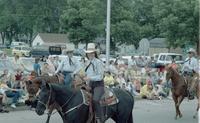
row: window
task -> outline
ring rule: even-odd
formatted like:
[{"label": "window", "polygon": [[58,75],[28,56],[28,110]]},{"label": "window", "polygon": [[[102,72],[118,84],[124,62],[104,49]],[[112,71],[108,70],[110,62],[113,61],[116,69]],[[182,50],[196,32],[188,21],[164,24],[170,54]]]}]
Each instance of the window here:
[{"label": "window", "polygon": [[160,60],[164,61],[166,56],[165,55],[161,55],[159,60]]}]

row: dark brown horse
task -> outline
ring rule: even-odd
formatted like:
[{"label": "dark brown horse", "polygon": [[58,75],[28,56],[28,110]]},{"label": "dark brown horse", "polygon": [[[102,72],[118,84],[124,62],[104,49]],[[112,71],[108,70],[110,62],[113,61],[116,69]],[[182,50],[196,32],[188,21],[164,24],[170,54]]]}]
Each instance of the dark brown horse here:
[{"label": "dark brown horse", "polygon": [[[64,78],[62,74],[57,74],[59,75],[47,76],[43,76],[37,77],[31,80],[27,80],[25,81],[26,89],[29,95],[29,96],[28,100],[26,100],[25,104],[32,105],[34,108],[34,104],[36,107],[37,103],[35,99],[39,89],[40,89],[40,87],[42,83],[42,82],[51,83],[56,83],[60,84],[61,83],[62,85]],[[61,116],[62,117],[60,110],[60,107],[55,103],[54,103],[47,108],[49,108],[48,113],[48,117],[46,123],[49,123],[50,117],[54,109],[56,109]]]},{"label": "dark brown horse", "polygon": [[[172,92],[172,96],[175,103],[176,113],[175,119],[177,119],[178,115],[181,119],[182,115],[182,114],[179,108],[180,105],[184,98],[188,96],[188,86],[187,81],[183,76],[178,73],[178,71],[170,66],[167,66],[166,69],[167,72],[166,77],[167,83],[171,78],[172,86],[171,90]],[[197,94],[196,92],[197,99],[198,97],[198,92],[199,90],[197,84],[195,86]],[[196,82],[194,83],[198,83],[196,81],[199,79],[193,80],[191,80]],[[197,112],[199,108],[197,105]]]}]

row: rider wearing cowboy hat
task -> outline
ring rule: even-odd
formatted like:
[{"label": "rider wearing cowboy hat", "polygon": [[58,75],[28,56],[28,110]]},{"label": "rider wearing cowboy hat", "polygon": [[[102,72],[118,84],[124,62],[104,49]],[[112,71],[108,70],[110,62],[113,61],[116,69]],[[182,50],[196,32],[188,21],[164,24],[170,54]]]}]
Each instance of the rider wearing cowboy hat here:
[{"label": "rider wearing cowboy hat", "polygon": [[55,73],[56,74],[61,71],[64,76],[64,84],[70,87],[72,86],[72,77],[80,71],[81,67],[79,62],[78,59],[73,56],[73,51],[74,51],[73,47],[68,47],[67,49],[63,51],[63,54],[68,56],[64,57],[65,58],[61,60],[61,62],[58,67]]},{"label": "rider wearing cowboy hat", "polygon": [[84,77],[84,80],[88,82],[89,82],[89,86],[91,87],[93,96],[93,102],[95,110],[96,117],[97,123],[101,123],[103,120],[103,110],[100,105],[100,100],[102,96],[104,93],[104,84],[103,80],[104,74],[104,66],[102,62],[98,59],[97,55],[97,51],[94,43],[89,43],[85,52],[86,54],[87,59],[88,57],[89,62],[86,67],[85,69],[86,77]]},{"label": "rider wearing cowboy hat", "polygon": [[[187,79],[190,79],[186,81],[188,81],[188,90],[192,90],[191,89],[190,85],[191,86],[192,85],[191,81],[194,75],[195,76],[198,72],[198,61],[195,57],[196,52],[195,49],[191,48],[188,50],[188,59],[187,57],[184,63],[182,71],[185,77],[186,75]],[[194,96],[191,91],[189,91],[189,99],[193,99],[194,97]]]}]

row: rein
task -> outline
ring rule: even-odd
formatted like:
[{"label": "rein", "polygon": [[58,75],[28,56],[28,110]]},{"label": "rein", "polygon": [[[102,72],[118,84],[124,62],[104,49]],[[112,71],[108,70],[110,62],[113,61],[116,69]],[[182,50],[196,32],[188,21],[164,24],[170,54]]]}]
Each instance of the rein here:
[{"label": "rein", "polygon": [[38,100],[38,103],[42,104],[44,107],[45,105],[45,107],[47,110],[50,104],[52,93],[52,88],[50,84],[49,83],[50,91],[50,96],[49,94],[48,100],[46,104],[40,100]]}]

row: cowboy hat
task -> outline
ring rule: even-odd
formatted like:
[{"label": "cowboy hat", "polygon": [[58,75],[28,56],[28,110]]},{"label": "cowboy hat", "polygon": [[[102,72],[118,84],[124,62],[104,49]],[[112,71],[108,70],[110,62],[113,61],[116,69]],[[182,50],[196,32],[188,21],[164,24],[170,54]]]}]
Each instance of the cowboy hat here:
[{"label": "cowboy hat", "polygon": [[195,54],[196,53],[195,49],[191,48],[190,48],[187,53],[194,53]]},{"label": "cowboy hat", "polygon": [[68,52],[73,52],[74,51],[74,47],[70,46],[71,47],[67,47],[65,51]]},{"label": "cowboy hat", "polygon": [[95,44],[93,43],[88,43],[87,48],[87,50],[85,50],[85,53],[92,53],[97,51],[96,47],[95,49]]}]

